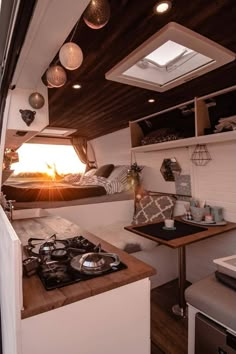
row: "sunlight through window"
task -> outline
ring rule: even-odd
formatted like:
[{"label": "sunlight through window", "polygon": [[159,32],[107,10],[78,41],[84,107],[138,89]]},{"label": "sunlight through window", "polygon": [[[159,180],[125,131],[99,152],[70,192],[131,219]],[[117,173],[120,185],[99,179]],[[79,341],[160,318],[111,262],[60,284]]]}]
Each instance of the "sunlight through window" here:
[{"label": "sunlight through window", "polygon": [[23,144],[17,151],[19,154],[19,162],[12,164],[12,168],[15,174],[23,172],[39,172],[46,173],[51,176],[55,171],[59,174],[64,175],[70,173],[79,173],[84,172],[85,166],[79,159],[73,147],[69,145],[57,145],[35,144]]}]

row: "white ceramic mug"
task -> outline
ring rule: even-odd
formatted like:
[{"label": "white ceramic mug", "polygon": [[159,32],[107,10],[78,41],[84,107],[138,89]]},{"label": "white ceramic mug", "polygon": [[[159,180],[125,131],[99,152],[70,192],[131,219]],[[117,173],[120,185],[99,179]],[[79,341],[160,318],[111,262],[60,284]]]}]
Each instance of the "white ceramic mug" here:
[{"label": "white ceramic mug", "polygon": [[165,226],[165,227],[169,228],[173,228],[174,226],[174,220],[172,219],[166,219],[164,220]]}]

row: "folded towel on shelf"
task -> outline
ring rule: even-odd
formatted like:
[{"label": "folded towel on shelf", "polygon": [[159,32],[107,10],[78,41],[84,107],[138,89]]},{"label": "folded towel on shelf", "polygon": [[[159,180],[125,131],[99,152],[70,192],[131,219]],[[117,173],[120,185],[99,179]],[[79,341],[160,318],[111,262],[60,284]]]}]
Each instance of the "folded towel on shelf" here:
[{"label": "folded towel on shelf", "polygon": [[226,118],[220,118],[217,125],[216,124],[214,132],[217,133],[224,131],[227,131],[236,130],[236,115],[232,115],[234,116],[224,117]]}]

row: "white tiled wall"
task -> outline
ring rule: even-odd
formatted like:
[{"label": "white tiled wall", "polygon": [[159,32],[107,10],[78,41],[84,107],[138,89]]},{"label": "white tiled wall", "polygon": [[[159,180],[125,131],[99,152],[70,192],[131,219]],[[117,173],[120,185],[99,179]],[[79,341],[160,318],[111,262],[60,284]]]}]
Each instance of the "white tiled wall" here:
[{"label": "white tiled wall", "polygon": [[212,160],[205,167],[194,167],[193,171],[194,175],[195,189],[195,193],[198,198],[205,199],[210,205],[221,206],[224,208],[225,219],[236,222],[236,142],[228,142],[230,143],[209,144],[208,147]]},{"label": "white tiled wall", "polygon": [[[139,164],[145,166],[143,173],[143,183],[146,189],[156,191],[175,193],[175,186],[174,182],[165,182],[160,172],[161,164],[164,158],[168,158],[175,157],[179,163],[182,169],[182,174],[190,174],[191,178],[192,191],[192,195],[197,198],[206,200],[208,204],[223,207],[225,220],[236,222],[236,141],[227,143],[211,144],[207,145],[209,151],[212,159],[206,166],[195,166],[190,160],[194,147],[186,148],[181,148],[144,153],[136,153],[136,159]],[[192,245],[187,248],[187,268],[188,280],[193,282],[211,273],[215,268],[212,261],[214,259],[232,254],[236,254],[236,231],[215,237]],[[98,138],[92,142],[96,153],[98,164],[112,163],[117,164],[130,163],[130,136],[129,129],[122,129],[124,130]]]},{"label": "white tiled wall", "polygon": [[[231,142],[227,143],[211,144],[207,146],[212,159],[206,166],[195,166],[190,160],[194,147],[185,148],[181,148],[134,154],[138,164],[145,166],[143,173],[143,183],[145,188],[149,190],[171,193],[175,193],[175,182],[166,182],[160,172],[161,165],[164,158],[168,158],[175,157],[181,166],[182,174],[190,174],[191,178],[192,191],[192,195],[197,198],[206,200],[211,205],[221,206],[224,208],[225,218],[230,221],[236,221],[236,142]],[[91,141],[96,154],[98,165],[109,163],[120,164],[130,164],[130,136],[129,129],[124,129]]]}]

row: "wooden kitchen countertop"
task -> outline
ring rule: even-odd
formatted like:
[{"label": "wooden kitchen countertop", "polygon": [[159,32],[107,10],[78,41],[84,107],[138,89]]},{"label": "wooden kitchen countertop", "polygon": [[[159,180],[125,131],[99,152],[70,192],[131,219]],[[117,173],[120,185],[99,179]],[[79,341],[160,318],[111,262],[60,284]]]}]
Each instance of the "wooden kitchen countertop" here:
[{"label": "wooden kitchen countertop", "polygon": [[11,223],[24,247],[30,237],[45,238],[55,233],[57,237],[62,239],[80,235],[82,235],[95,244],[101,243],[102,248],[106,251],[118,254],[122,262],[126,264],[128,268],[120,271],[70,285],[54,290],[46,291],[37,274],[30,277],[23,277],[23,300],[24,308],[22,311],[22,319],[26,318],[78,301],[130,283],[149,277],[155,273],[155,269],[134,257],[102,240],[89,232],[83,230],[78,226],[67,220],[60,217],[59,216],[48,216],[35,218],[15,220]]}]

